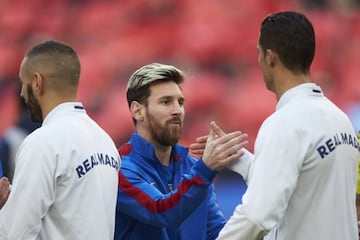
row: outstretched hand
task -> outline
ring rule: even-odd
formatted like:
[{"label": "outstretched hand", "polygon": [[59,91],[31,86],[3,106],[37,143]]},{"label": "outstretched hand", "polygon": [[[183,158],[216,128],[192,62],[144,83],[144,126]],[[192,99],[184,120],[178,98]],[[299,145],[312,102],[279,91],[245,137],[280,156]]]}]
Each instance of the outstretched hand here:
[{"label": "outstretched hand", "polygon": [[[247,138],[248,138],[247,134],[237,131],[231,132],[226,134],[215,122],[210,122],[210,130],[208,135],[198,138],[199,142],[191,145],[190,148],[194,153],[194,150],[199,153],[202,152],[203,156],[203,161],[210,169],[215,170],[219,170],[239,158],[245,153],[240,150],[248,144]],[[200,146],[204,146],[204,140],[206,145],[202,151]]]},{"label": "outstretched hand", "polygon": [[206,140],[207,142],[208,135],[204,135],[206,136],[203,136],[196,138],[194,143],[190,144],[189,148],[192,154],[197,155],[203,155],[204,150],[206,145]]},{"label": "outstretched hand", "polygon": [[9,181],[6,177],[2,177],[0,180],[0,210],[6,202],[10,193],[10,185]]}]

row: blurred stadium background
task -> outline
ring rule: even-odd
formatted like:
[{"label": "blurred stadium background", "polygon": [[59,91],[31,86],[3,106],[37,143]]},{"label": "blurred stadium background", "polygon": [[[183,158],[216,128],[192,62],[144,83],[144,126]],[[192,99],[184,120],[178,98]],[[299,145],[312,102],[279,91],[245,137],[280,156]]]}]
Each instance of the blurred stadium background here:
[{"label": "blurred stadium background", "polygon": [[[317,49],[312,71],[313,81],[321,85],[326,94],[341,108],[349,114],[357,130],[360,130],[360,17],[359,0],[156,0],[0,0],[0,135],[17,122],[17,103],[18,69],[25,51],[35,43],[50,39],[56,39],[69,43],[78,52],[82,66],[82,72],[78,99],[83,102],[88,112],[113,138],[119,146],[127,141],[134,129],[127,106],[125,92],[127,81],[131,73],[142,65],[154,62],[173,64],[185,71],[187,78],[183,86],[186,99],[186,119],[184,133],[181,143],[188,145],[198,136],[207,134],[210,120],[216,120],[226,131],[241,130],[249,134],[249,149],[253,150],[254,141],[259,127],[264,119],[275,109],[276,99],[264,86],[260,70],[257,65],[257,52],[256,47],[260,22],[264,16],[274,11],[293,10],[304,12],[312,21],[316,31]],[[217,182],[218,196],[227,217],[240,199],[242,192],[236,182],[238,177],[226,171],[218,175]]]}]

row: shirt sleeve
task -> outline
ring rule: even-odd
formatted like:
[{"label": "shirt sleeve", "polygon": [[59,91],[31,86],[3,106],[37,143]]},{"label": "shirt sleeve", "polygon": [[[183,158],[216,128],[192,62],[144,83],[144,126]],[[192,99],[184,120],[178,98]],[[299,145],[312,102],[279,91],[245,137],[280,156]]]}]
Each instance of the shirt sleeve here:
[{"label": "shirt sleeve", "polygon": [[25,139],[19,150],[16,160],[16,167],[12,189],[9,198],[3,207],[0,212],[0,233],[1,239],[35,239],[39,234],[41,226],[41,220],[46,213],[55,198],[54,189],[54,179],[55,159],[47,154],[46,147],[44,142],[33,139]]},{"label": "shirt sleeve", "polygon": [[289,127],[272,125],[264,128],[261,128],[255,145],[255,154],[253,163],[251,165],[248,180],[248,187],[246,192],[243,197],[243,203],[237,206],[234,213],[222,230],[219,235],[219,240],[226,239],[248,240],[261,238],[266,234],[277,224],[284,213],[297,183],[302,159],[304,159],[306,148],[303,143],[309,141],[303,138],[306,134],[297,133]]},{"label": "shirt sleeve", "polygon": [[168,193],[164,194],[158,190],[155,186],[145,180],[141,173],[133,168],[123,165],[119,174],[119,185],[117,211],[120,211],[148,225],[163,227],[178,227],[207,197],[209,188],[216,173],[205,166],[202,160],[195,162],[189,173],[183,175],[181,181],[178,185],[177,189]]},{"label": "shirt sleeve", "polygon": [[237,160],[236,160],[227,166],[228,169],[232,171],[241,175],[246,182],[247,182],[249,173],[249,170],[252,162],[254,158],[254,155],[246,149],[245,148],[241,150],[244,152],[244,155],[242,156]]}]

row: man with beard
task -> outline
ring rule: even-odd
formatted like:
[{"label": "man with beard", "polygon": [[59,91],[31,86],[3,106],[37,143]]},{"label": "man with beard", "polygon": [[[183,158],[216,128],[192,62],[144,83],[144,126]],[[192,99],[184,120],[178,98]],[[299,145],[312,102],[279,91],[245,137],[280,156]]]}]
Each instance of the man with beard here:
[{"label": "man with beard", "polygon": [[177,143],[181,136],[185,111],[184,106],[184,98],[180,84],[184,81],[183,73],[174,66],[154,63],[142,67],[131,76],[127,86],[127,99],[129,107],[136,129],[129,142],[118,148],[123,162],[119,173],[119,186],[116,219],[115,240],[125,239],[129,240],[142,239],[154,240],[165,239],[185,239],[208,240],[215,239],[225,223],[225,219],[217,203],[212,182],[218,170],[243,155],[242,149],[247,143],[247,135],[237,131],[217,137],[218,126],[212,121],[207,143],[202,157],[198,161],[188,153],[188,149]]},{"label": "man with beard", "polygon": [[15,171],[11,191],[7,201],[0,211],[0,239],[51,239],[64,240],[73,239],[94,240],[103,239],[112,240],[114,235],[114,225],[117,191],[117,175],[120,165],[120,159],[116,146],[108,134],[102,129],[88,116],[81,103],[76,101],[80,74],[80,64],[77,54],[71,47],[64,43],[56,41],[46,41],[35,46],[27,52],[20,66],[21,94],[27,105],[32,120],[42,122],[42,126],[25,138],[17,153]]}]

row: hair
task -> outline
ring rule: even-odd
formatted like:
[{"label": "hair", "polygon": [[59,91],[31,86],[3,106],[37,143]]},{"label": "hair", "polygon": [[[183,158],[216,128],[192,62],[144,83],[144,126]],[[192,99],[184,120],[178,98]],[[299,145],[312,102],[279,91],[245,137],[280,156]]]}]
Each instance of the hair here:
[{"label": "hair", "polygon": [[81,68],[79,59],[76,52],[70,46],[65,43],[57,41],[51,40],[39,44],[33,47],[27,52],[25,56],[27,59],[26,64],[28,72],[35,71],[43,71],[42,74],[44,74],[46,78],[51,78],[51,82],[50,80],[48,85],[60,88],[66,86],[74,87],[77,88],[79,81]]},{"label": "hair", "polygon": [[171,65],[167,65],[158,63],[153,63],[144,66],[134,72],[131,76],[128,82],[127,89],[127,96],[128,106],[130,107],[132,101],[136,101],[142,104],[147,105],[147,100],[151,93],[149,88],[156,83],[172,81],[177,84],[181,84],[184,80],[184,76],[182,71]]},{"label": "hair", "polygon": [[298,73],[298,72],[307,74],[310,70],[310,66],[313,60],[315,52],[315,35],[313,27],[311,23],[303,14],[289,11],[283,11],[285,12],[280,12],[269,15],[262,21],[259,40],[259,45],[264,52],[269,49],[275,51],[286,68],[293,72]]}]

